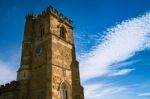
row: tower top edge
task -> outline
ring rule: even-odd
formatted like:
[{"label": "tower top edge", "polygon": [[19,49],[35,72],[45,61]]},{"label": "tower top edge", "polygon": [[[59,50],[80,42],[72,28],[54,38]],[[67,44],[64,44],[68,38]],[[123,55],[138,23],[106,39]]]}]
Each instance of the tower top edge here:
[{"label": "tower top edge", "polygon": [[70,24],[72,24],[72,20],[66,17],[60,12],[51,6],[48,6],[47,9],[42,11],[42,13],[37,15],[33,12],[27,14],[26,17],[26,18],[30,18],[34,19],[35,17],[35,19],[42,16],[48,15],[52,15],[59,19],[63,21],[65,21]]}]

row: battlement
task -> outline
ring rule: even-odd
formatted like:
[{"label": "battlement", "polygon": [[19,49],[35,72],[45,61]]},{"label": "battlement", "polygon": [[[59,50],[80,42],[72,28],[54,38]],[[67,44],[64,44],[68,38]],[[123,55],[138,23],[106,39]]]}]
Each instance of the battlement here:
[{"label": "battlement", "polygon": [[71,24],[72,24],[72,20],[71,20],[63,15],[63,14],[58,11],[51,6],[48,7],[46,12],[49,13],[50,13],[58,17],[58,18],[62,18],[61,19],[66,21]]},{"label": "battlement", "polygon": [[33,11],[32,13],[28,13],[26,16],[26,19],[32,19],[37,17]]},{"label": "battlement", "polygon": [[4,84],[6,85],[1,85],[0,88],[0,94],[6,92],[16,90],[17,86],[18,86],[18,82],[17,81],[13,81],[9,83]]},{"label": "battlement", "polygon": [[68,24],[66,25],[72,26],[72,20],[70,20],[70,19],[66,17],[61,13],[57,10],[55,9],[51,6],[49,6],[45,11],[44,9],[40,15],[39,13],[37,17],[34,13],[35,12],[30,13],[26,15],[26,19],[29,18],[30,19],[37,18],[48,15],[52,15],[62,22]]}]

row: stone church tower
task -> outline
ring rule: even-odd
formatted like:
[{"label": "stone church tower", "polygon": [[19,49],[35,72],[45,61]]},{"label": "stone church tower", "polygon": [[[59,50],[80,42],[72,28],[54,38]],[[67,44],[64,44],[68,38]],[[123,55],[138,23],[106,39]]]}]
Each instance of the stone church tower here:
[{"label": "stone church tower", "polygon": [[18,99],[84,99],[83,91],[83,87],[81,85],[80,80],[79,69],[79,65],[76,59],[75,51],[75,47],[73,37],[73,30],[72,21],[65,17],[60,13],[56,10],[51,7],[48,7],[47,9],[43,11],[40,15],[37,16],[33,14],[26,15],[26,19],[24,35],[22,48],[21,65],[18,71],[17,78],[17,82],[19,82],[18,93]]}]

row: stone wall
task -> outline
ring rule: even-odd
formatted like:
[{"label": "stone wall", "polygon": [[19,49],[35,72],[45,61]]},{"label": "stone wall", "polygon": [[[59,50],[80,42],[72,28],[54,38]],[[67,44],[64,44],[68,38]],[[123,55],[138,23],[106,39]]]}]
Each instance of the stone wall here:
[{"label": "stone wall", "polygon": [[13,81],[10,83],[6,83],[8,84],[2,85],[0,87],[0,99],[17,99],[17,96],[18,92],[17,94],[18,90],[18,85],[19,85],[17,81]]}]

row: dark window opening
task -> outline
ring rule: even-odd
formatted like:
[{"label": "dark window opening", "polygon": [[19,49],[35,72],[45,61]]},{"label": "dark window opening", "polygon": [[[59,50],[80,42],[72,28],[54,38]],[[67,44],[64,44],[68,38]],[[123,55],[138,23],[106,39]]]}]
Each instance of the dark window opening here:
[{"label": "dark window opening", "polygon": [[26,75],[24,71],[24,79]]},{"label": "dark window opening", "polygon": [[29,44],[26,44],[26,48],[28,49],[30,47]]},{"label": "dark window opening", "polygon": [[43,37],[44,35],[44,25],[41,25],[40,28],[40,37]]},{"label": "dark window opening", "polygon": [[65,27],[63,26],[61,26],[60,29],[60,37],[64,39],[66,39],[66,32],[67,32]]}]

